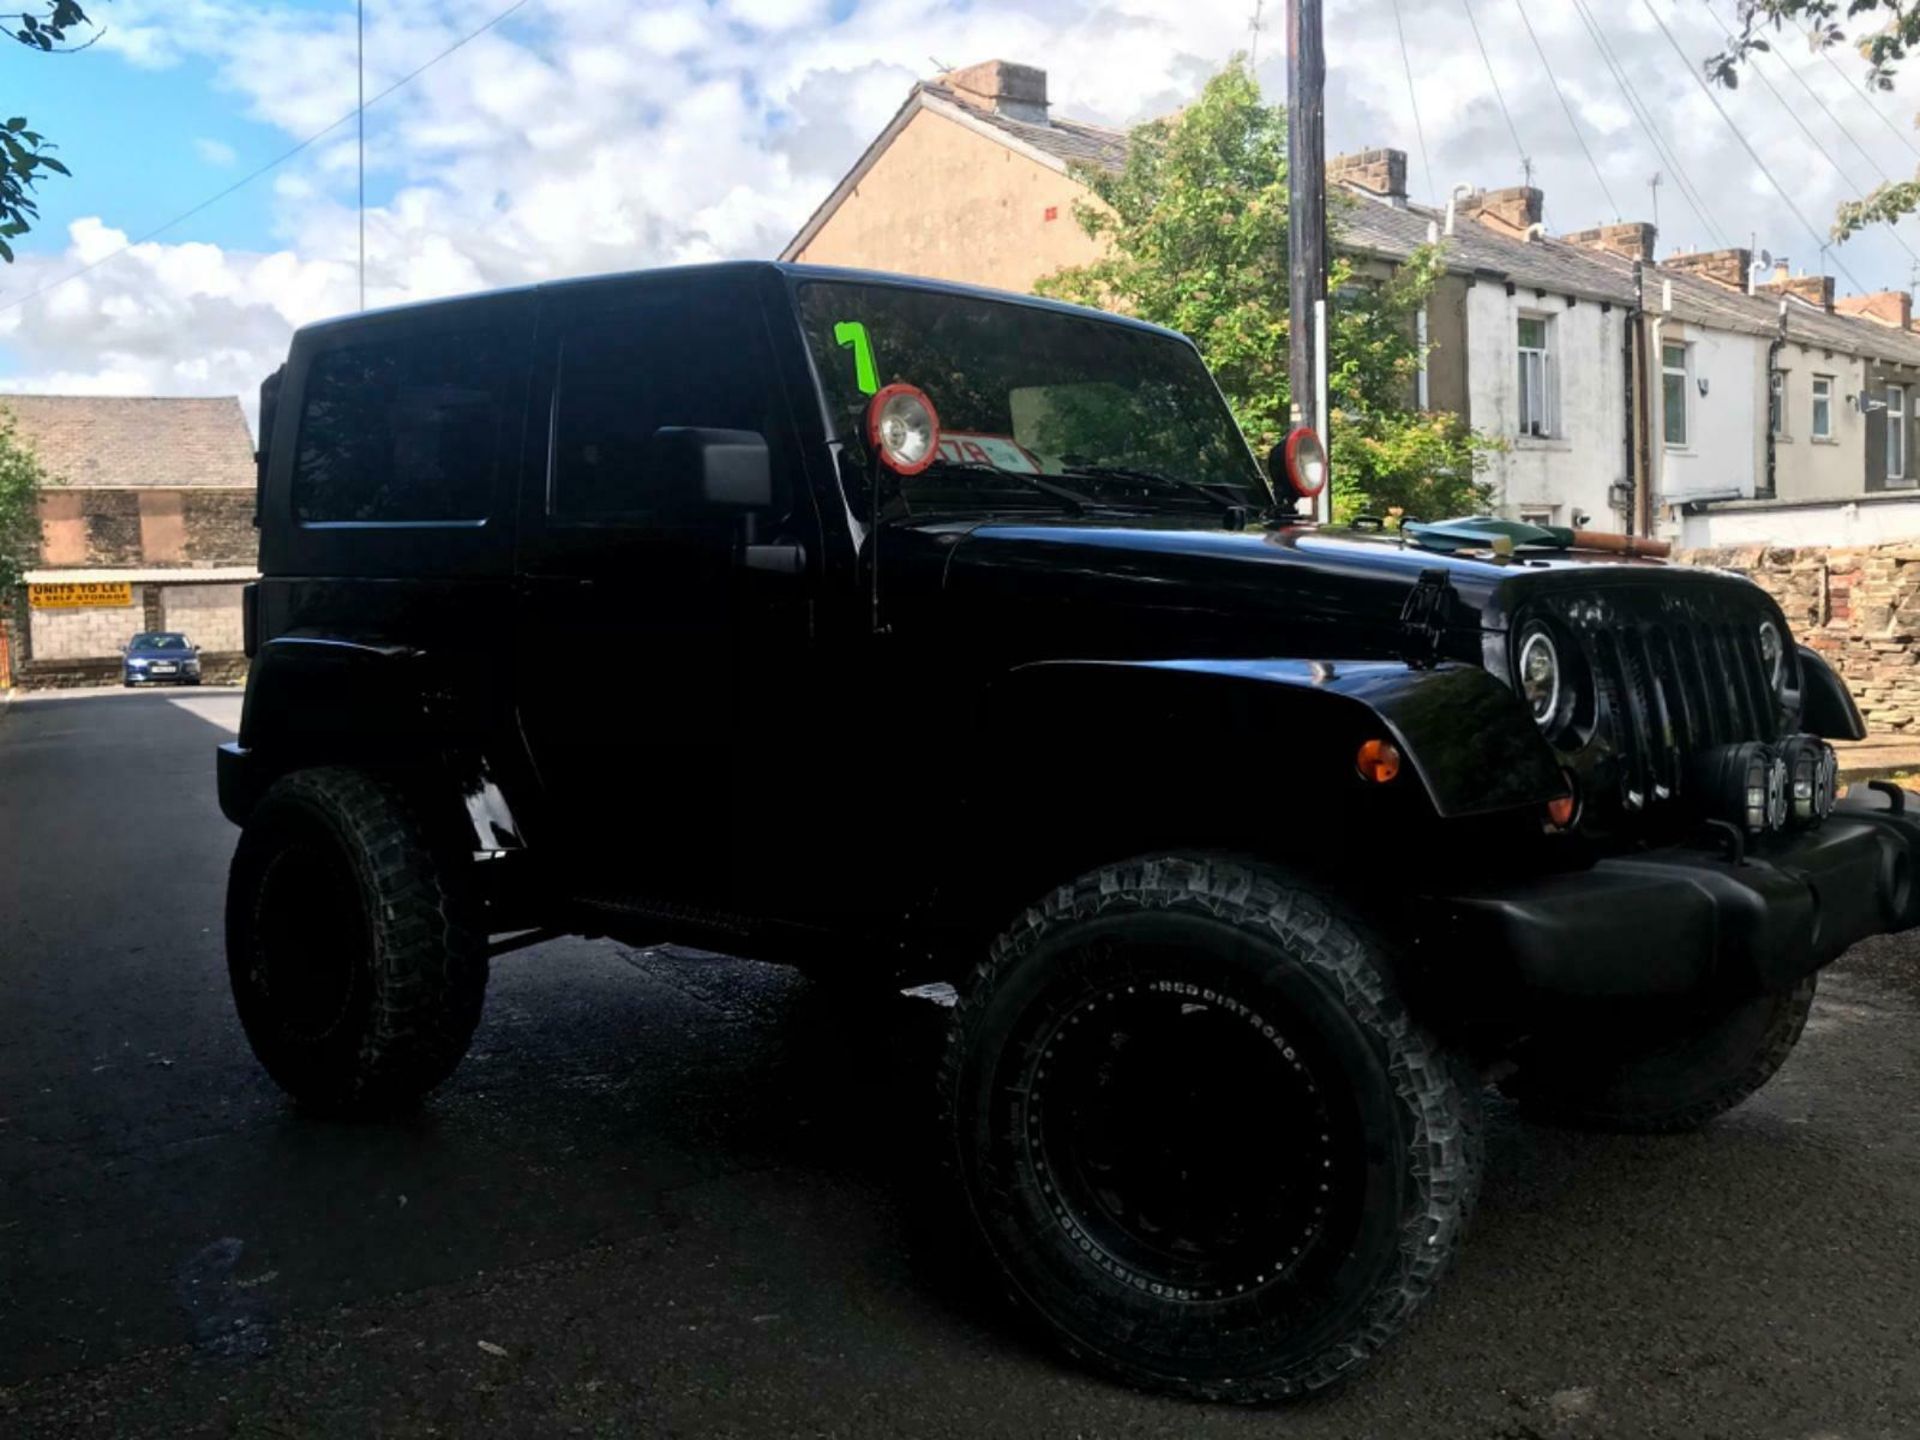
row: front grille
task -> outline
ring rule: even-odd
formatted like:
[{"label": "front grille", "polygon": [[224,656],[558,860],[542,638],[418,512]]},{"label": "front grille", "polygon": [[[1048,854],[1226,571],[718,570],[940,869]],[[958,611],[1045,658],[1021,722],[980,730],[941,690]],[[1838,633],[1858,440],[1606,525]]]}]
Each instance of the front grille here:
[{"label": "front grille", "polygon": [[1714,746],[1779,737],[1784,719],[1760,650],[1760,623],[1777,618],[1758,592],[1723,582],[1665,586],[1618,586],[1550,597],[1530,607],[1526,618],[1546,621],[1563,649],[1571,642],[1577,657],[1575,681],[1590,691],[1553,740],[1602,789],[1616,789],[1624,808],[1635,810],[1677,797],[1685,791],[1689,757]]}]

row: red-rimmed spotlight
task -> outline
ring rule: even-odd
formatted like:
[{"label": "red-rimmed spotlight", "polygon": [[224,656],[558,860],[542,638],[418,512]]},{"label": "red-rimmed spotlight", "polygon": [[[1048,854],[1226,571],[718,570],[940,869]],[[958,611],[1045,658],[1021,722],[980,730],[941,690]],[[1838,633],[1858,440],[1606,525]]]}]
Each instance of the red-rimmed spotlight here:
[{"label": "red-rimmed spotlight", "polygon": [[939,418],[928,396],[916,386],[896,382],[879,390],[872,398],[867,409],[868,440],[883,464],[898,475],[909,476],[922,472],[938,457]]},{"label": "red-rimmed spotlight", "polygon": [[1290,431],[1284,442],[1282,469],[1287,482],[1299,498],[1308,499],[1316,498],[1326,486],[1328,472],[1326,451],[1323,443],[1312,427],[1300,426]]}]

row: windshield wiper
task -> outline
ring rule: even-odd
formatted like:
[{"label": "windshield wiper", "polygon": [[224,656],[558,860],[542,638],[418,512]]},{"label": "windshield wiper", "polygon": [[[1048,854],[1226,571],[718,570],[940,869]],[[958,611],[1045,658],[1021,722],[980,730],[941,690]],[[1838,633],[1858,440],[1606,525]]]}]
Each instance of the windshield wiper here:
[{"label": "windshield wiper", "polygon": [[1013,480],[1064,502],[1077,511],[1083,512],[1095,504],[1092,499],[1072,489],[1027,472],[1006,470],[996,466],[975,461],[955,461],[942,458],[934,461],[929,470],[990,475]]},{"label": "windshield wiper", "polygon": [[1156,485],[1164,490],[1184,491],[1194,493],[1229,511],[1246,511],[1254,508],[1246,499],[1233,497],[1202,482],[1157,471],[1133,467],[1079,464],[1062,466],[1062,474]]}]

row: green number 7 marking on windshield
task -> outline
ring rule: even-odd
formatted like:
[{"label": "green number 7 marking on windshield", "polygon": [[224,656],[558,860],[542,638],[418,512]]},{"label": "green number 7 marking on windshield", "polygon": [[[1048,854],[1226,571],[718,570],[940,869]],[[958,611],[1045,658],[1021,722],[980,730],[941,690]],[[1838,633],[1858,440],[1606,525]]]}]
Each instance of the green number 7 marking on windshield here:
[{"label": "green number 7 marking on windshield", "polygon": [[857,385],[862,394],[871,396],[876,393],[879,387],[870,341],[864,323],[855,321],[837,323],[834,328],[834,337],[839,346],[851,348],[854,352]]}]

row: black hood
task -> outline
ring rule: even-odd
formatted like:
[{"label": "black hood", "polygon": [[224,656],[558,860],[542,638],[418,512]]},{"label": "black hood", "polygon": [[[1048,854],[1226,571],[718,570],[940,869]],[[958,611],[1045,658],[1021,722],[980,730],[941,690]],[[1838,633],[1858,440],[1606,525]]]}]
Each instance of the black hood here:
[{"label": "black hood", "polygon": [[905,620],[940,593],[936,609],[946,622],[1003,627],[1014,649],[1039,653],[1121,656],[1205,652],[1222,655],[1399,656],[1408,642],[1401,618],[1410,592],[1426,578],[1445,578],[1448,590],[1439,616],[1461,658],[1478,658],[1481,631],[1505,629],[1512,612],[1537,590],[1624,584],[1747,586],[1746,581],[1690,567],[1603,556],[1533,555],[1495,561],[1426,550],[1389,535],[1304,528],[1230,530],[1211,515],[1152,518],[1045,517],[926,522],[889,528],[884,542],[882,596],[901,603]]}]

